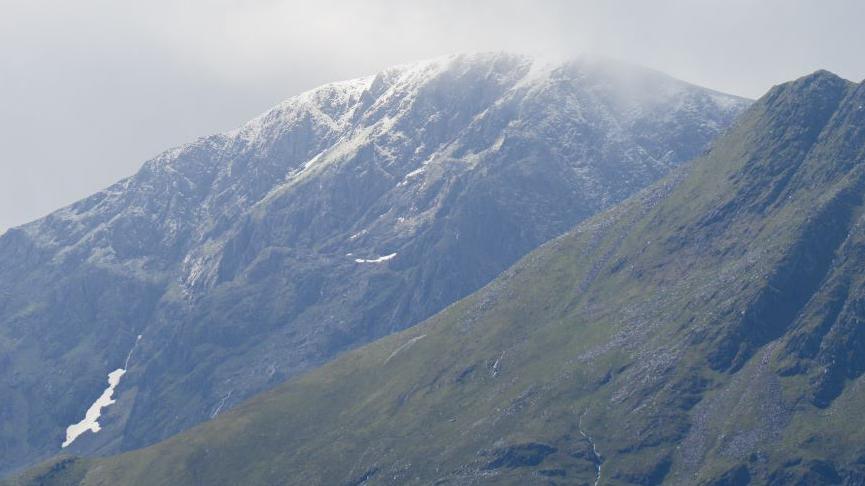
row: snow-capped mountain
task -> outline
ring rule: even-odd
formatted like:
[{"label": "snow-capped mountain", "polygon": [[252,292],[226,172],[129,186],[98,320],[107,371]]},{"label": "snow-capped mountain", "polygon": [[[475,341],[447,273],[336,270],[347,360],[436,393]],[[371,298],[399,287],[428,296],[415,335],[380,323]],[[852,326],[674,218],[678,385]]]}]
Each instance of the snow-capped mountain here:
[{"label": "snow-capped mountain", "polygon": [[168,151],[147,162],[137,174],[97,194],[0,237],[0,397],[0,472],[23,466],[60,450],[69,425],[78,424],[106,387],[109,374],[119,369],[95,433],[84,433],[69,444],[74,453],[96,453],[123,450],[151,443],[220,413],[251,394],[274,385],[343,351],[418,322],[480,287],[533,248],[662,177],[671,168],[699,154],[750,102],[698,87],[646,69],[589,59],[556,63],[510,54],[455,55],[390,69],[370,77],[330,84],[294,97],[232,132],[208,137]]}]

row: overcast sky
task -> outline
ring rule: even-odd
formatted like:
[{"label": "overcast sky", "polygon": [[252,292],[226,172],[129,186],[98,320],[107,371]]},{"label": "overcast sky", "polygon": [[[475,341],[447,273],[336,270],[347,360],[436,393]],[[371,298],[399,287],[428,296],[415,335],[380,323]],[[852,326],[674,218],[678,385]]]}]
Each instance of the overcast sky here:
[{"label": "overcast sky", "polygon": [[34,219],[134,173],[143,162],[164,149],[204,135],[233,128],[282,99],[326,82],[369,74],[387,66],[454,52],[498,50],[562,55],[599,54],[645,65],[714,89],[756,98],[772,85],[824,67],[857,82],[865,78],[865,27],[865,2],[834,0],[634,0],[630,1],[500,0],[364,0],[342,1],[314,0],[0,0],[0,230]]}]

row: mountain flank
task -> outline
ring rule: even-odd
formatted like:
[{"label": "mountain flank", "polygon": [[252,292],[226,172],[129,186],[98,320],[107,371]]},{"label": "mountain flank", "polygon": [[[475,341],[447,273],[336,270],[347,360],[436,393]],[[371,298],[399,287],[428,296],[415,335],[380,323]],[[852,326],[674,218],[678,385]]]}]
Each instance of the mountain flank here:
[{"label": "mountain flank", "polygon": [[774,88],[751,107],[708,153],[611,209],[593,217],[527,255],[484,288],[411,329],[377,340],[257,397],[207,423],[148,448],[105,459],[61,458],[21,478],[23,484],[353,484],[863,484],[865,480],[863,401],[865,282],[861,272],[865,251],[865,87],[822,71]]}]

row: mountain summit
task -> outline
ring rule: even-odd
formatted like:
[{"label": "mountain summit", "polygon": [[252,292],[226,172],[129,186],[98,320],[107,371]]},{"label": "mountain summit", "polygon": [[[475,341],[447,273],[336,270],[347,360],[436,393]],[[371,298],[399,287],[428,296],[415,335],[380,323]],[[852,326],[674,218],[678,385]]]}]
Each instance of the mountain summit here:
[{"label": "mountain summit", "polygon": [[208,137],[158,155],[133,176],[95,195],[0,237],[0,414],[0,472],[22,467],[62,449],[79,454],[109,453],[149,444],[223,413],[247,397],[332,358],[338,353],[419,322],[481,287],[536,246],[659,179],[682,162],[702,153],[750,102],[682,82],[653,71],[605,61],[580,60],[552,65],[508,53],[454,56],[388,69],[374,76],[327,85],[292,98],[232,132]]}]

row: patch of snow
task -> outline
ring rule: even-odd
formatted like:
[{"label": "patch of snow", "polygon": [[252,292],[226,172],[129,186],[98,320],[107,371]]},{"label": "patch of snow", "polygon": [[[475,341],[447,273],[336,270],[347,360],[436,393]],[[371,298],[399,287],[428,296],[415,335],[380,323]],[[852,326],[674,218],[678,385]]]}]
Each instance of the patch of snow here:
[{"label": "patch of snow", "polygon": [[720,93],[711,93],[710,97],[712,100],[719,108],[727,110],[735,108],[747,103],[747,101],[737,97]]},{"label": "patch of snow", "polygon": [[424,335],[417,336],[409,340],[405,343],[400,346],[390,354],[388,358],[385,360],[384,364],[386,364],[393,358],[402,351],[408,348],[414,344],[418,341],[426,337],[426,334],[422,334]]},{"label": "patch of snow", "polygon": [[135,343],[133,346],[130,350],[125,361],[123,369],[124,371],[129,369],[129,364],[135,350],[138,344],[142,338],[142,335],[138,334]]},{"label": "patch of snow", "polygon": [[218,415],[224,406],[226,402],[231,396],[233,392],[233,390],[224,396],[223,396],[219,403],[213,412],[211,413],[210,418],[212,419],[218,416]]},{"label": "patch of snow", "polygon": [[405,178],[408,179],[419,175],[424,173],[426,170],[426,163],[424,163],[421,167],[412,171],[407,174],[406,174]]},{"label": "patch of snow", "polygon": [[[360,98],[361,94],[369,88],[375,76],[367,76],[355,79],[330,83],[294,96],[284,101],[272,109],[260,115],[241,126],[224,134],[227,137],[241,140],[251,143],[264,143],[272,141],[271,137],[278,134],[280,128],[301,121],[306,117],[320,126],[325,126],[335,129],[340,129],[348,122],[353,106]],[[324,110],[328,105],[341,107],[336,119]]]},{"label": "patch of snow", "polygon": [[101,427],[98,421],[101,415],[102,409],[115,403],[113,396],[115,388],[119,383],[122,376],[126,373],[125,369],[120,368],[112,372],[108,375],[108,387],[104,390],[102,394],[90,407],[86,412],[84,419],[78,423],[71,425],[67,428],[65,441],[61,444],[63,449],[72,444],[80,435],[87,431],[95,433],[100,431]]},{"label": "patch of snow", "polygon": [[101,427],[98,421],[103,409],[117,402],[113,398],[114,392],[121,379],[126,373],[128,369],[130,361],[136,348],[143,335],[138,335],[134,344],[128,354],[123,367],[115,370],[108,375],[108,386],[92,405],[87,410],[83,419],[78,423],[68,426],[66,432],[66,438],[60,447],[65,448],[72,444],[76,439],[86,431],[90,431],[96,433],[100,431]]},{"label": "patch of snow", "polygon": [[497,358],[493,365],[490,373],[492,377],[496,377],[499,371],[501,361],[506,353],[503,350],[499,358]]},{"label": "patch of snow", "polygon": [[385,262],[394,258],[398,253],[393,253],[388,255],[382,256],[376,258],[368,259],[356,258],[355,261],[357,263],[380,263]]}]

